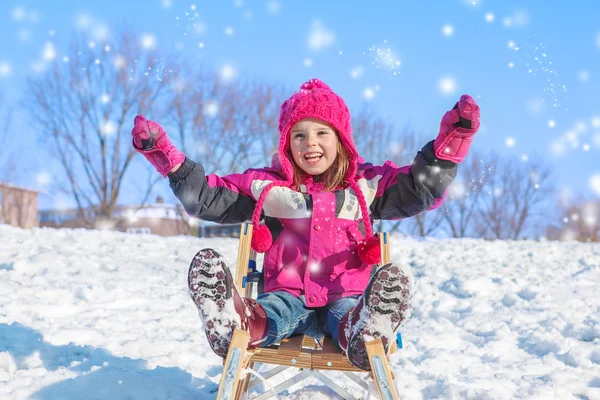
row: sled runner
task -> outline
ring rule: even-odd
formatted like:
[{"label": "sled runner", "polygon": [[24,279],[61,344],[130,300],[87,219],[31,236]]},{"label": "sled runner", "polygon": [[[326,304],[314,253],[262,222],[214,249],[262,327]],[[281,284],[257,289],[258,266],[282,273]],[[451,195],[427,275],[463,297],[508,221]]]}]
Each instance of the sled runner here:
[{"label": "sled runner", "polygon": [[[217,396],[217,400],[238,400],[248,393],[249,389],[290,368],[299,368],[298,374],[273,388],[251,398],[255,400],[263,400],[273,397],[273,391],[278,393],[311,376],[321,381],[345,400],[356,400],[354,396],[325,375],[321,371],[340,371],[360,387],[369,391],[369,384],[355,373],[370,374],[379,398],[383,400],[399,400],[394,384],[394,378],[380,338],[366,343],[371,372],[355,368],[330,337],[325,337],[321,343],[306,335],[298,335],[283,340],[278,344],[264,348],[248,349],[249,333],[238,329],[234,333],[226,358]],[[241,297],[252,297],[254,285],[258,286],[258,293],[262,291],[262,273],[256,269],[256,253],[251,249],[252,225],[245,222],[241,227],[236,272],[235,283]],[[382,265],[389,263],[390,257],[389,234],[380,232],[379,237],[381,245]],[[250,374],[255,363],[271,364],[277,366],[258,378]],[[396,344],[392,344],[389,353],[396,352]],[[401,337],[398,333],[397,343],[401,348]]]}]

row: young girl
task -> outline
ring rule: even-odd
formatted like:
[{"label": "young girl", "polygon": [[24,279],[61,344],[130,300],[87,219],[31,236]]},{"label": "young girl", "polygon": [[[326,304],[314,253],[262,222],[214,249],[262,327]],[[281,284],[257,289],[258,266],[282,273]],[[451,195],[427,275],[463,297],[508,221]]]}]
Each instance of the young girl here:
[{"label": "young girl", "polygon": [[401,325],[410,315],[413,292],[412,276],[407,265],[387,264],[372,274],[371,266],[380,261],[379,241],[373,232],[371,219],[395,219],[409,217],[437,207],[444,201],[447,189],[455,177],[458,163],[462,162],[479,125],[479,107],[470,96],[464,94],[453,109],[444,115],[438,137],[424,146],[411,165],[400,168],[391,162],[376,166],[362,162],[353,143],[350,114],[344,100],[317,78],[307,82],[282,105],[279,121],[280,142],[277,156],[271,168],[251,169],[243,173],[224,176],[206,175],[202,166],[187,158],[174,147],[160,125],[141,116],[136,117],[132,133],[134,148],[146,157],[161,175],[169,177],[170,186],[189,214],[204,220],[226,223],[239,223],[251,219],[254,226],[252,249],[264,253],[264,292],[255,300],[240,297],[223,258],[213,249],[204,249],[197,253],[190,266],[188,280],[191,297],[198,308],[210,346],[219,356],[226,357],[234,328],[249,331],[251,347],[268,346],[294,334],[307,333],[314,337],[331,336],[347,354],[350,362],[358,368],[370,370],[364,341],[381,337],[386,351]]}]

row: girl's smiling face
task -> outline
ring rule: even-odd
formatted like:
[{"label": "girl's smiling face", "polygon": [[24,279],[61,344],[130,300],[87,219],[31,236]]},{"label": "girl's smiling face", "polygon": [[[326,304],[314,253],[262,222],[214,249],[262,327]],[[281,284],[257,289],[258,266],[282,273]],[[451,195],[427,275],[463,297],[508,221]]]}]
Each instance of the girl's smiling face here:
[{"label": "girl's smiling face", "polygon": [[291,130],[290,135],[290,148],[294,162],[305,172],[310,175],[319,175],[326,171],[333,163],[337,156],[337,151],[339,139],[333,127],[328,123],[318,119],[312,118],[306,118],[296,123]]}]

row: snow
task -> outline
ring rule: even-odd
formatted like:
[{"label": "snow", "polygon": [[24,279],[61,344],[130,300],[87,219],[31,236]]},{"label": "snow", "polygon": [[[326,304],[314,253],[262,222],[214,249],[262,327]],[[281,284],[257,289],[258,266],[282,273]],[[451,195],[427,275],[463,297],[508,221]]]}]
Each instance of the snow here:
[{"label": "snow", "polygon": [[[236,262],[237,239],[141,236],[104,231],[34,229],[27,231],[0,224],[0,399],[136,399],[214,399],[222,368],[222,360],[212,353],[206,339],[195,307],[187,293],[187,268],[194,254],[202,248],[213,247],[223,254],[230,266]],[[399,391],[408,399],[600,399],[600,245],[573,242],[503,241],[488,242],[474,239],[414,240],[393,239],[392,259],[410,265],[415,276],[414,314],[402,329],[404,348],[391,357]],[[282,399],[329,399],[337,396],[316,380],[308,380],[281,394]],[[367,394],[342,374],[328,375],[362,399]],[[257,366],[260,373],[268,367]]]}]

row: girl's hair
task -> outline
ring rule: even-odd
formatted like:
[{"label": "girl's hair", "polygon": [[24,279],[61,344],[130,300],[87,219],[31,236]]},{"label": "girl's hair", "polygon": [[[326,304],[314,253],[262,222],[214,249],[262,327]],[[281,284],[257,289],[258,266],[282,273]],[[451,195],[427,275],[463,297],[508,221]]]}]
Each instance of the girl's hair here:
[{"label": "girl's hair", "polygon": [[[332,191],[340,187],[347,187],[350,183],[344,179],[349,167],[349,160],[347,152],[343,145],[341,140],[338,135],[337,154],[336,158],[332,164],[322,175],[322,181],[325,191]],[[293,174],[293,184],[296,190],[300,192],[300,187],[303,183],[307,176],[307,175],[294,161],[289,149],[288,150],[289,159],[292,160]]]}]

